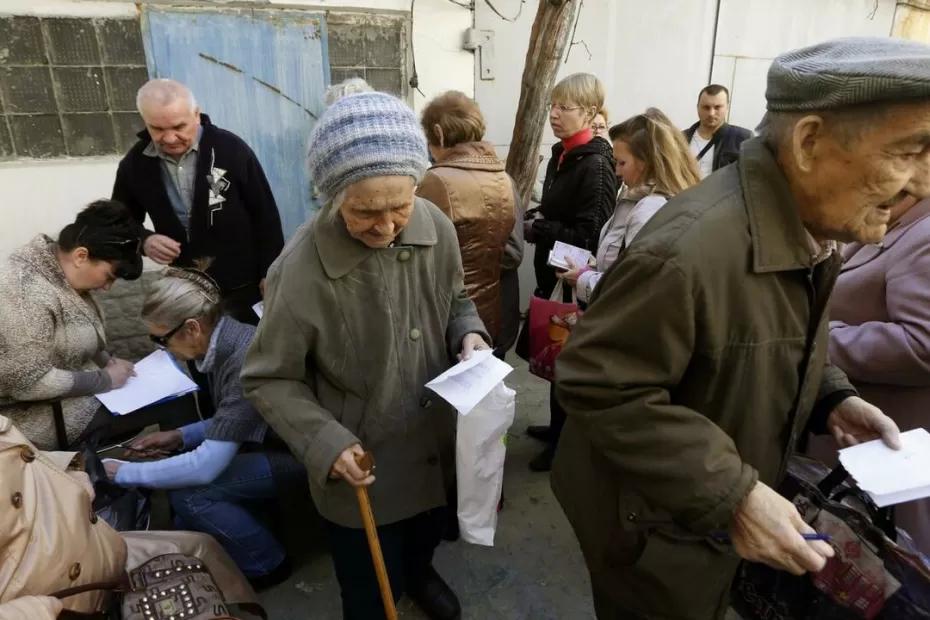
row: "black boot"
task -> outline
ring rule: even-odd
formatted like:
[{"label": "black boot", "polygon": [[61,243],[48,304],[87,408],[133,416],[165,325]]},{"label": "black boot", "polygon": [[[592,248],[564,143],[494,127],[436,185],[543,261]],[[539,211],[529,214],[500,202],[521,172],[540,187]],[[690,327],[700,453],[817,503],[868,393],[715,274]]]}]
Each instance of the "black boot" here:
[{"label": "black boot", "polygon": [[545,442],[550,442],[551,434],[551,427],[548,425],[531,425],[527,427],[526,432],[529,437]]},{"label": "black boot", "polygon": [[531,460],[529,464],[530,469],[535,472],[548,472],[552,469],[552,464],[555,452],[555,447],[551,445],[547,445],[545,449],[538,455]]},{"label": "black boot", "polygon": [[407,589],[407,593],[411,598],[431,620],[461,620],[461,606],[455,594],[431,565],[416,581],[411,580]]}]

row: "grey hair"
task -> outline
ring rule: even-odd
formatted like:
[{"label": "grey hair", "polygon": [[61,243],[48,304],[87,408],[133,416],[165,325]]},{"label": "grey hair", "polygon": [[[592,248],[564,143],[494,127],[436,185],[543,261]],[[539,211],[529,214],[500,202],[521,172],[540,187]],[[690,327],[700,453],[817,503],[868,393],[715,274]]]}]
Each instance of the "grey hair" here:
[{"label": "grey hair", "polygon": [[769,148],[776,152],[785,145],[798,121],[806,115],[816,115],[822,118],[827,128],[845,149],[855,145],[864,132],[886,117],[894,104],[881,102],[851,106],[830,110],[799,112],[766,112],[756,130],[757,135],[761,137]]},{"label": "grey hair", "polygon": [[374,90],[364,79],[357,77],[353,77],[345,80],[338,84],[332,85],[328,87],[324,95],[324,103],[327,108],[337,101],[349,95],[367,92],[373,92]]},{"label": "grey hair", "polygon": [[327,202],[323,209],[323,215],[327,221],[331,222],[335,220],[340,211],[341,207],[345,200],[347,190],[343,189],[336,194],[333,199]]},{"label": "grey hair", "polygon": [[222,313],[222,304],[219,286],[206,273],[194,269],[168,268],[163,271],[160,277],[148,287],[142,309],[142,319],[148,323],[172,328],[189,319],[200,319],[211,325],[216,323]]},{"label": "grey hair", "polygon": [[197,108],[197,102],[191,90],[183,84],[171,79],[158,78],[147,81],[137,92],[136,105],[138,112],[143,116],[143,108],[148,105],[165,106],[180,98],[186,99],[189,103],[190,111],[194,112]]}]

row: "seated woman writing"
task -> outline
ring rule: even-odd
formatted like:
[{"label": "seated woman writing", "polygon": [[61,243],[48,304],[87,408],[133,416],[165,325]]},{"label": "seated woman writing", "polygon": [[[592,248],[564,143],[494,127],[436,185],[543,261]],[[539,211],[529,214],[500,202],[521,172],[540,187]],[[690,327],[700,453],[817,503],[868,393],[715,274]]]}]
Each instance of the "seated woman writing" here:
[{"label": "seated woman writing", "polygon": [[[111,414],[92,396],[122,386],[133,373],[133,364],[108,355],[102,312],[90,292],[98,289],[107,290],[117,278],[132,280],[138,278],[142,270],[139,230],[129,211],[117,201],[101,200],[91,204],[79,213],[75,221],[62,229],[56,241],[43,234],[12,253],[0,266],[0,414],[10,418],[29,440],[41,449],[62,449],[84,445],[93,446],[111,419]],[[50,401],[61,400],[64,428],[57,429]]]},{"label": "seated woman writing", "polygon": [[256,329],[222,314],[219,286],[203,272],[191,269],[170,268],[148,290],[141,314],[153,341],[181,360],[194,362],[208,380],[216,412],[214,417],[178,429],[150,434],[130,444],[129,453],[145,457],[163,457],[180,450],[182,454],[147,462],[105,461],[108,474],[118,485],[169,489],[178,527],[209,533],[217,539],[256,587],[266,587],[286,579],[291,569],[283,547],[244,503],[276,497],[282,488],[305,484],[304,468],[289,453],[242,394],[239,378],[242,361]]}]

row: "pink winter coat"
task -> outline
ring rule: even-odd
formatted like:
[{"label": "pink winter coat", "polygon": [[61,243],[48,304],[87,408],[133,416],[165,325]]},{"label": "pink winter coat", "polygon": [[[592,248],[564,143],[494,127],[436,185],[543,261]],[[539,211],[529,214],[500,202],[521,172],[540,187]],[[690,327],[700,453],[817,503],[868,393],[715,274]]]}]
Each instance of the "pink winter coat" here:
[{"label": "pink winter coat", "polygon": [[[843,250],[845,262],[831,298],[829,355],[832,363],[844,370],[864,399],[880,408],[897,422],[902,431],[919,427],[930,428],[930,198],[909,209],[886,236],[882,245],[851,244]],[[930,499],[901,505],[896,510],[897,523],[911,534],[924,553],[930,554]]]}]

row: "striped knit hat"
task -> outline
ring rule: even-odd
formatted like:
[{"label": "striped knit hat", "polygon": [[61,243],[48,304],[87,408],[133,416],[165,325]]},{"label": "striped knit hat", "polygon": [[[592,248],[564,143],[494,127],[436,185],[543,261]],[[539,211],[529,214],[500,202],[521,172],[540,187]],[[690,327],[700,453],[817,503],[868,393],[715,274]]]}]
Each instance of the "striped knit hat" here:
[{"label": "striped knit hat", "polygon": [[411,176],[418,183],[428,166],[426,140],[414,112],[402,101],[386,93],[369,92],[345,96],[327,109],[316,125],[310,139],[308,162],[310,177],[315,187],[320,191],[325,202],[331,201],[340,191],[357,182],[374,176]]}]

